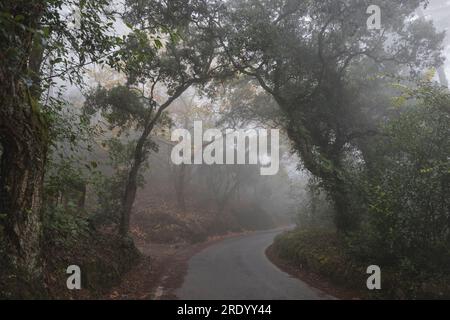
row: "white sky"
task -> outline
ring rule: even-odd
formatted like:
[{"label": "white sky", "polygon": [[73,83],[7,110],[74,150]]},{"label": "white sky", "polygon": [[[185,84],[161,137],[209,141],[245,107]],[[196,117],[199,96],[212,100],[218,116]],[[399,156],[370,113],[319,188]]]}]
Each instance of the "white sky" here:
[{"label": "white sky", "polygon": [[445,68],[447,79],[450,79],[450,0],[431,0],[428,8],[424,12],[427,18],[432,19],[435,25],[440,31],[447,30],[447,35],[444,41],[444,47],[445,45],[444,54],[446,58]]}]

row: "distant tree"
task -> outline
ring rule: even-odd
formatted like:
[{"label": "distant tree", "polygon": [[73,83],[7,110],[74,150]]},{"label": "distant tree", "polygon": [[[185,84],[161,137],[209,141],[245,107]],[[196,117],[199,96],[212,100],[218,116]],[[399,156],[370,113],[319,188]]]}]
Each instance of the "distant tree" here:
[{"label": "distant tree", "polygon": [[[227,71],[213,59],[217,56],[218,42],[208,26],[212,24],[211,12],[214,8],[202,2],[192,4],[179,2],[150,1],[146,2],[129,0],[127,4],[128,11],[123,18],[133,31],[128,37],[121,58],[122,63],[119,70],[125,74],[127,79],[126,85],[116,87],[109,90],[99,88],[88,97],[85,107],[92,113],[100,108],[105,117],[113,126],[134,128],[138,134],[133,160],[128,176],[122,200],[120,232],[123,237],[128,237],[130,216],[137,189],[136,179],[141,165],[146,160],[152,144],[148,139],[157,123],[164,119],[164,111],[191,86],[205,84],[212,79],[227,75]],[[167,91],[165,95],[155,96],[158,89]],[[156,43],[156,50],[152,43]]]},{"label": "distant tree", "polygon": [[230,167],[226,165],[213,165],[211,166],[204,166],[201,171],[204,175],[206,186],[209,194],[215,203],[219,213],[223,213],[225,208],[237,193],[241,182],[239,175],[240,171],[237,166]]}]

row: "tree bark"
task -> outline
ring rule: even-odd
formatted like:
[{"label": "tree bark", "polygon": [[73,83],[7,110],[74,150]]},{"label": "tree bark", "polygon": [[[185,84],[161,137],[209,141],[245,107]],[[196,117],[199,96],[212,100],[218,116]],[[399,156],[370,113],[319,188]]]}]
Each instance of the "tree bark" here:
[{"label": "tree bark", "polygon": [[[10,28],[11,35],[4,38],[5,48],[16,49],[17,53],[11,58],[7,56],[0,60],[0,141],[2,148],[0,167],[0,222],[4,230],[4,240],[7,253],[6,259],[16,271],[14,275],[30,280],[40,278],[42,271],[42,263],[40,255],[42,193],[48,142],[48,124],[39,111],[40,85],[40,66],[42,62],[43,51],[37,30],[46,5],[46,1],[30,1],[26,2],[8,1],[3,4],[3,9],[15,16],[24,16],[22,23],[24,27],[16,27]],[[31,87],[23,81],[23,77],[32,79]]]},{"label": "tree bark", "polygon": [[138,173],[140,165],[136,162],[134,162],[129,174],[125,189],[122,203],[120,228],[119,229],[121,236],[125,238],[129,236],[130,217],[134,201],[136,196],[137,186],[137,181]]},{"label": "tree bark", "polygon": [[127,238],[129,235],[129,230],[131,213],[134,201],[136,196],[138,175],[140,167],[143,162],[145,158],[145,143],[153,127],[150,127],[145,129],[138,141],[135,149],[133,162],[129,172],[122,201],[121,216],[121,220],[119,228],[120,235],[124,238]]},{"label": "tree bark", "polygon": [[43,269],[40,259],[41,215],[42,198],[44,171],[47,151],[44,128],[32,111],[28,112],[23,106],[11,105],[2,107],[0,114],[0,138],[3,149],[0,167],[0,213],[6,215],[2,222],[4,229],[8,259],[14,267],[32,277],[38,277]]}]

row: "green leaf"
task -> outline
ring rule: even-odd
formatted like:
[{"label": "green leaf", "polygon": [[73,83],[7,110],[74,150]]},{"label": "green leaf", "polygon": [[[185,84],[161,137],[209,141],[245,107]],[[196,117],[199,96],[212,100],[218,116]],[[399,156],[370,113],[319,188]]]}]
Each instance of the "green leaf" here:
[{"label": "green leaf", "polygon": [[163,47],[162,43],[159,39],[155,39],[154,42],[155,42],[155,46],[159,49]]},{"label": "green leaf", "polygon": [[14,17],[14,19],[16,22],[20,22],[24,20],[25,17],[22,15],[18,15]]}]

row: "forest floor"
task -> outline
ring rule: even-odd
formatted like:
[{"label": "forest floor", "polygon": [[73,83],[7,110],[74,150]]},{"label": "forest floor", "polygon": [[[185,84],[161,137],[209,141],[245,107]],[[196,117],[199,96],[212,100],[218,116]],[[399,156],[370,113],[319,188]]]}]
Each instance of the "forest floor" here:
[{"label": "forest floor", "polygon": [[117,300],[140,299],[163,300],[176,299],[174,292],[183,282],[188,267],[188,263],[191,257],[205,248],[215,243],[231,237],[244,234],[249,232],[243,232],[239,233],[229,233],[225,235],[209,237],[206,241],[195,244],[184,243],[166,244],[153,243],[139,239],[135,239],[137,247],[143,255],[141,261],[124,276],[120,285],[114,287],[102,298]]}]

